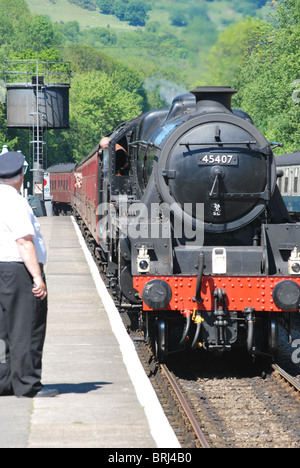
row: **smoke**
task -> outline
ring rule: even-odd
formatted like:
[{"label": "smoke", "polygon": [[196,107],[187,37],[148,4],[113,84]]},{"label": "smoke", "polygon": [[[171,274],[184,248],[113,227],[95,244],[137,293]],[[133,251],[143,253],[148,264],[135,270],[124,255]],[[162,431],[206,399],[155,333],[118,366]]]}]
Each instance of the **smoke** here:
[{"label": "smoke", "polygon": [[160,98],[164,101],[170,106],[175,97],[181,94],[184,94],[188,92],[184,86],[171,81],[162,77],[152,76],[144,81],[144,86],[146,90],[151,91],[155,91],[157,88],[159,93]]}]

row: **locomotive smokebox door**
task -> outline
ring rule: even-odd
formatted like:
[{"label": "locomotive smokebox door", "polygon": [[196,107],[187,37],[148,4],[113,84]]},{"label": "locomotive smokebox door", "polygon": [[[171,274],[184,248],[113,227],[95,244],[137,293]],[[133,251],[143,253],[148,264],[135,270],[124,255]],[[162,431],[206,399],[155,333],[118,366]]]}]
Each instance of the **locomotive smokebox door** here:
[{"label": "locomotive smokebox door", "polygon": [[[233,231],[249,224],[262,213],[274,192],[276,184],[276,169],[270,145],[263,135],[250,122],[235,115],[231,109],[231,98],[235,91],[229,88],[204,87],[192,91],[196,98],[196,109],[189,119],[182,120],[181,125],[174,127],[174,122],[166,123],[163,132],[155,139],[154,144],[158,149],[156,157],[155,172],[156,186],[163,201],[171,206],[177,204],[185,215],[185,222],[200,230],[201,226],[197,217],[197,205],[204,204],[204,228],[206,232],[219,233]],[[179,212],[179,217],[183,218],[183,214]]]}]

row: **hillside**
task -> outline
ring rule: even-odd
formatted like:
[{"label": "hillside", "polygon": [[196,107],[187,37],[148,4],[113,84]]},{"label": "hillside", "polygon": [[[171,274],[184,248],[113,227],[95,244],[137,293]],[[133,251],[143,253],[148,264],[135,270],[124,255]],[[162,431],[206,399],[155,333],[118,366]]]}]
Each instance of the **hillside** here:
[{"label": "hillside", "polygon": [[[114,14],[102,14],[98,6],[102,4],[104,0],[60,0],[26,0],[31,12],[46,15],[53,23],[57,23],[70,43],[87,44],[102,50],[109,55],[128,64],[133,64],[149,77],[155,74],[160,74],[166,78],[189,87],[199,84],[199,78],[202,74],[204,60],[212,46],[217,42],[219,33],[224,30],[230,25],[248,16],[256,16],[267,0],[158,0],[135,2],[149,6],[148,16],[145,27],[130,26],[128,21],[120,21]],[[105,3],[129,3],[133,0],[105,0]],[[72,2],[80,2],[86,6],[92,5],[97,9],[91,10],[78,6]]]},{"label": "hillside", "polygon": [[[162,25],[172,28],[170,17],[170,13],[175,9],[185,12],[192,6],[196,4],[201,6],[205,4],[208,10],[208,16],[218,30],[222,30],[227,25],[238,20],[247,15],[253,16],[266,2],[266,0],[201,0],[197,2],[194,0],[164,0],[155,0],[151,2],[152,9],[149,14],[151,21],[159,21]],[[110,27],[118,31],[131,30],[130,26],[112,15],[101,14],[99,8],[94,11],[82,8],[67,0],[26,0],[32,13],[47,15],[53,22],[59,22],[78,21],[81,28],[98,27]],[[173,30],[179,29],[173,26]]]},{"label": "hillside", "polygon": [[93,11],[88,10],[71,3],[67,0],[56,0],[52,1],[46,0],[26,0],[27,3],[32,13],[40,14],[48,16],[54,23],[74,21],[78,21],[81,28],[100,27],[105,27],[109,24],[111,28],[121,31],[134,29],[125,23],[120,21],[111,15],[109,15],[109,20],[107,15],[100,14],[99,10]]}]

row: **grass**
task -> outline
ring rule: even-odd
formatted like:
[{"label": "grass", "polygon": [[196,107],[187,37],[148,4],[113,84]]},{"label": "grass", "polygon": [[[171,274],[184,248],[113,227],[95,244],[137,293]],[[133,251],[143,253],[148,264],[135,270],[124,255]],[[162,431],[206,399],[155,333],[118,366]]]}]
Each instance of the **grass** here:
[{"label": "grass", "polygon": [[94,11],[90,11],[82,8],[65,0],[55,0],[55,4],[47,0],[26,0],[31,12],[32,13],[45,15],[49,17],[53,23],[58,22],[77,21],[83,29],[91,27],[107,27],[108,25],[112,28],[118,31],[129,31],[134,29],[126,23],[120,21],[115,17],[111,15],[104,15],[99,12],[99,10]]},{"label": "grass", "polygon": [[[52,22],[69,21],[78,21],[82,29],[90,27],[105,27],[109,26],[117,31],[129,31],[135,29],[127,24],[129,23],[119,21],[117,18],[111,15],[102,15],[99,10],[91,11],[81,8],[65,0],[55,0],[55,4],[47,0],[26,0],[32,13],[47,15]],[[242,18],[242,14],[235,11],[232,7],[230,0],[221,0],[208,3],[208,10],[210,18],[215,24],[218,30],[223,29],[222,24],[222,20],[226,20],[230,22],[236,21]],[[171,26],[169,18],[169,13],[174,4],[174,0],[162,0],[159,2],[152,2],[153,9],[150,12],[150,20],[155,21],[159,21],[162,27],[171,28],[175,34],[180,35],[180,28]],[[188,1],[177,2],[175,6],[186,6]]]}]

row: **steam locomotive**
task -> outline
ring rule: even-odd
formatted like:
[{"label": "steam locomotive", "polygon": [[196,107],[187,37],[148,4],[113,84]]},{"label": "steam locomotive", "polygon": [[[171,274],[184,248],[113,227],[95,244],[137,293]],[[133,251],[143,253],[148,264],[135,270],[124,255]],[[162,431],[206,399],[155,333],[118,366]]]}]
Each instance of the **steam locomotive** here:
[{"label": "steam locomotive", "polygon": [[63,202],[61,194],[65,192],[67,203],[71,204],[86,240],[94,251],[117,301],[136,315],[147,339],[151,342],[159,359],[164,359],[168,354],[188,348],[222,353],[237,348],[247,349],[251,355],[276,356],[278,344],[278,327],[281,323],[289,333],[292,314],[300,310],[300,224],[292,220],[278,188],[275,158],[272,150],[276,144],[267,141],[245,112],[231,109],[231,100],[235,91],[228,87],[199,87],[190,93],[176,97],[169,109],[150,111],[122,124],[109,136],[110,142],[106,148],[97,147],[75,167],[65,172],[63,167],[50,169],[52,192],[57,209]]}]

